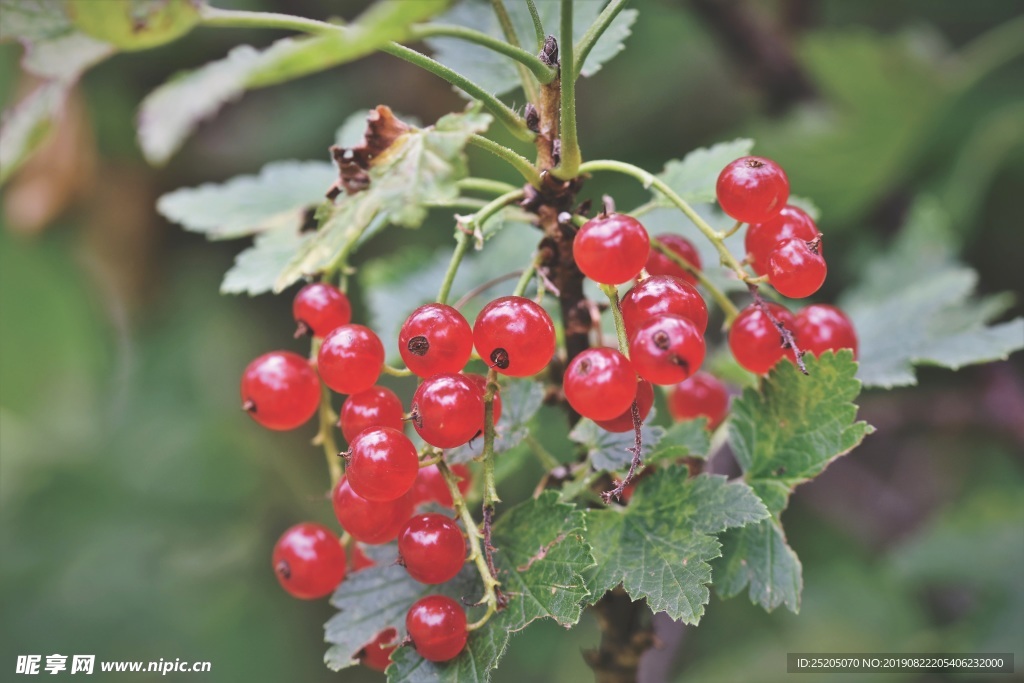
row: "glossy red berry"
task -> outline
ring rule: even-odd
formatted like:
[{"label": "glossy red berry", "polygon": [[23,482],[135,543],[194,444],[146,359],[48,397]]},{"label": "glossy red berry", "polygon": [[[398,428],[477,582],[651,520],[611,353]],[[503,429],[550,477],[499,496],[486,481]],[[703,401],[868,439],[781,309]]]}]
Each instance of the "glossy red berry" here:
[{"label": "glossy red berry", "polygon": [[[651,248],[645,267],[649,275],[663,275],[676,277],[692,285],[697,285],[697,278],[691,273],[657,249]],[[671,233],[657,235],[656,239],[676,255],[699,271],[702,267],[701,259],[697,250],[691,242],[683,236]]]},{"label": "glossy red berry", "polygon": [[418,582],[428,584],[439,584],[448,581],[456,576],[463,567],[467,553],[466,540],[458,526],[452,519],[440,514],[432,513],[416,515],[409,520],[398,536],[399,562],[404,565],[410,576]]},{"label": "glossy red berry", "polygon": [[629,360],[617,350],[608,348],[590,348],[576,355],[568,365],[563,378],[563,387],[566,399],[574,410],[583,416],[595,420],[607,420],[615,418],[629,409],[636,395],[637,387],[636,374]]},{"label": "glossy red berry", "polygon": [[817,356],[827,350],[852,349],[855,359],[858,353],[858,340],[852,323],[846,315],[837,307],[821,304],[815,304],[807,307],[797,313],[795,321],[795,331],[798,344],[801,350]]},{"label": "glossy red berry", "polygon": [[705,353],[705,344],[703,336],[693,322],[688,319],[670,315],[650,319],[639,327],[630,340],[630,350],[633,367],[641,377],[655,384],[674,384],[684,380],[696,372],[702,364]]},{"label": "glossy red berry", "polygon": [[342,405],[338,424],[346,441],[350,443],[364,430],[373,427],[386,427],[400,431],[403,430],[404,416],[402,403],[395,393],[389,389],[379,386],[373,386],[368,389],[349,396]]},{"label": "glossy red berry", "polygon": [[414,603],[407,613],[406,628],[416,650],[425,659],[436,662],[448,661],[456,657],[464,649],[468,636],[466,615],[462,606],[452,599],[441,595],[429,595]]},{"label": "glossy red berry", "polygon": [[[414,506],[434,502],[448,508],[453,507],[453,499],[443,476],[436,465],[421,467],[411,495]],[[449,466],[453,473],[460,479],[457,484],[460,493],[464,495],[468,492],[472,483],[469,467],[459,464]]]},{"label": "glossy red berry", "polygon": [[646,264],[650,249],[650,241],[647,231],[639,221],[628,215],[612,213],[590,219],[578,231],[573,242],[573,254],[577,265],[582,273],[598,283],[613,285],[624,283],[636,277]]},{"label": "glossy red berry", "polygon": [[776,163],[763,157],[747,156],[733,161],[724,168],[717,179],[716,190],[717,199],[723,211],[731,217],[744,223],[760,223],[768,220],[777,214],[785,205],[789,195],[789,183],[786,174]]},{"label": "glossy red berry", "polygon": [[417,389],[412,400],[413,425],[420,437],[430,445],[440,448],[453,448],[465,444],[483,428],[484,407],[483,396],[478,386],[464,375],[456,373],[438,374],[423,381]]},{"label": "glossy red berry", "polygon": [[361,664],[371,669],[383,672],[391,662],[391,655],[397,647],[397,631],[393,628],[387,628],[380,632],[368,643],[361,650],[359,656]]},{"label": "glossy red berry", "polygon": [[517,296],[507,296],[495,300],[487,304],[476,318],[473,330],[474,343],[477,351],[483,360],[502,374],[518,377],[531,376],[543,370],[554,355],[556,342],[553,322],[548,314],[541,306],[529,299]]},{"label": "glossy red berry", "polygon": [[308,284],[300,290],[293,301],[293,316],[298,328],[296,336],[308,334],[318,337],[323,337],[338,327],[351,322],[351,305],[346,295],[334,286],[321,282]]},{"label": "glossy red berry", "polygon": [[697,328],[700,333],[704,334],[708,321],[708,311],[706,303],[694,286],[673,276],[665,275],[656,275],[643,280],[627,292],[619,303],[627,333],[631,337],[641,325],[652,318],[667,315],[673,315],[689,319]]},{"label": "glossy red berry", "polygon": [[674,386],[668,394],[667,401],[669,411],[673,418],[680,421],[692,419],[703,416],[707,418],[707,426],[710,431],[716,429],[724,419],[728,411],[729,397],[727,389],[721,381],[706,372],[699,372],[690,378]]},{"label": "glossy red berry", "polygon": [[821,242],[806,242],[801,239],[788,239],[778,244],[776,248],[769,257],[769,283],[782,295],[791,298],[804,298],[812,295],[820,288],[826,278],[827,270],[826,262],[818,251],[817,246]]},{"label": "glossy red berry", "polygon": [[367,327],[356,324],[346,324],[335,329],[325,337],[318,355],[318,370],[321,378],[328,387],[341,394],[353,394],[370,389],[378,379],[385,357],[383,345],[375,333]]},{"label": "glossy red berry", "polygon": [[356,494],[349,485],[347,478],[343,478],[332,492],[332,501],[335,514],[341,526],[357,541],[371,545],[383,544],[395,538],[412,513],[411,496],[403,496],[392,501],[382,502],[371,502]]},{"label": "glossy red berry", "polygon": [[346,472],[349,484],[357,495],[371,502],[386,502],[400,498],[410,491],[416,479],[419,469],[419,461],[417,451],[413,443],[400,431],[385,427],[376,427],[362,431],[350,445],[348,465]]},{"label": "glossy red berry", "polygon": [[[785,356],[796,358],[791,350],[783,348],[783,337],[767,315],[755,304],[751,304],[736,317],[729,332],[729,346],[737,362],[747,370],[756,374],[764,374]],[[772,313],[788,330],[793,331],[795,322],[793,315],[782,306],[771,303],[765,303]]]},{"label": "glossy red berry", "polygon": [[[487,390],[487,379],[485,376],[473,373],[464,373],[467,378],[479,388],[482,400],[485,395]],[[493,423],[497,424],[500,419],[502,408],[502,403],[499,389],[494,394],[492,400],[492,411]]]},{"label": "glossy red berry", "polygon": [[330,594],[344,579],[346,567],[346,556],[338,537],[326,527],[313,523],[301,523],[290,528],[280,537],[274,548],[272,558],[273,568],[282,587],[290,594],[301,599],[316,599]]},{"label": "glossy red berry", "polygon": [[399,351],[408,369],[420,377],[426,378],[441,373],[452,373],[460,371],[469,359],[473,348],[472,330],[463,315],[453,307],[437,303],[431,303],[416,309],[403,324],[399,334]]},{"label": "glossy red berry", "polygon": [[275,430],[285,430],[297,428],[307,421],[316,413],[320,400],[320,383],[308,360],[297,354],[285,351],[276,351],[262,355],[251,362],[244,371],[241,383],[241,396],[243,407],[255,421],[267,428]]},{"label": "glossy red berry", "polygon": [[[637,381],[636,398],[641,423],[647,418],[653,405],[654,395],[652,384],[646,380],[641,379]],[[620,415],[609,420],[601,420],[595,421],[598,426],[607,431],[615,433],[620,433],[634,430],[634,426],[631,405]]]},{"label": "glossy red berry", "polygon": [[800,208],[788,204],[774,217],[766,221],[750,225],[745,236],[745,245],[747,256],[753,270],[759,275],[767,274],[769,257],[779,243],[792,238],[813,241],[819,236],[819,232],[812,218]]}]

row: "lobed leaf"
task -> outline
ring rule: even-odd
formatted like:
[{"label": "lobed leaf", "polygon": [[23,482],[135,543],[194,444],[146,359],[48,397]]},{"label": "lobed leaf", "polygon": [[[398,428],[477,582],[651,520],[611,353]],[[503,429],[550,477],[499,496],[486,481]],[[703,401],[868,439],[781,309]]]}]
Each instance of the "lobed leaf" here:
[{"label": "lobed leaf", "polygon": [[[707,203],[716,201],[716,184],[719,175],[726,165],[738,158],[749,155],[753,147],[753,140],[742,138],[727,142],[719,143],[707,148],[699,148],[690,152],[681,160],[669,161],[662,172],[658,177],[686,201],[690,203]],[[661,204],[670,205],[660,193],[655,193],[655,199]]]},{"label": "lobed leaf", "polygon": [[252,296],[272,291],[277,275],[295,255],[313,237],[312,233],[298,232],[294,227],[285,225],[262,233],[255,238],[254,244],[237,255],[234,264],[225,275],[220,288],[222,294],[248,294]]},{"label": "lobed leaf", "polygon": [[[628,467],[632,459],[632,454],[629,449],[635,447],[635,433],[631,431],[619,433],[607,432],[590,419],[581,419],[569,434],[571,440],[581,444],[586,448],[592,467],[600,471],[618,471]],[[653,409],[646,422],[641,428],[642,443],[641,454],[646,463],[666,433],[665,428],[649,424],[653,418]]]}]

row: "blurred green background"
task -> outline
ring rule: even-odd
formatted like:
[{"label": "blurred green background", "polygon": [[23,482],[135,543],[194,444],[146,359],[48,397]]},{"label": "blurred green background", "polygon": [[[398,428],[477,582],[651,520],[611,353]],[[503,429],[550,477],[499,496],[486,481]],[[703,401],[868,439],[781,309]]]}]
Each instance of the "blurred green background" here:
[{"label": "blurred green background", "polygon": [[[239,244],[209,243],[161,220],[152,209],[156,196],[181,186],[220,181],[280,158],[324,158],[337,126],[352,112],[383,103],[428,122],[463,104],[445,84],[383,54],[284,86],[253,92],[206,125],[165,169],[146,167],[134,142],[133,113],[142,96],[173,73],[221,56],[241,41],[265,46],[278,33],[201,29],[169,47],[112,58],[85,76],[55,141],[3,191],[0,243],[0,678],[8,679],[18,654],[96,654],[99,659],[212,660],[212,674],[177,677],[216,681],[381,680],[360,668],[333,674],[322,665],[322,624],[332,613],[326,602],[296,602],[279,589],[269,566],[270,547],[284,528],[304,518],[332,524],[322,454],[308,445],[313,426],[286,435],[259,430],[238,408],[237,381],[248,360],[271,348],[307,349],[291,339],[290,297],[226,298],[216,292]],[[788,170],[795,191],[819,204],[833,268],[822,300],[832,300],[892,238],[915,196],[935,195],[955,226],[956,249],[979,273],[982,293],[1020,289],[1020,191],[1024,184],[1024,71],[1021,5],[1015,0],[778,0],[770,2],[660,1],[644,1],[626,51],[580,88],[580,133],[585,157],[618,157],[654,170],[694,147],[749,134]],[[713,601],[699,629],[657,623],[662,647],[644,662],[644,681],[781,681],[787,651],[1014,651],[1024,667],[1024,384],[1017,359],[962,371],[919,370],[920,387],[864,394],[861,415],[879,428],[863,447],[799,490],[784,518],[791,544],[804,562],[803,614],[766,614],[743,598]],[[573,632],[539,623],[514,639],[495,681],[583,681],[591,679],[578,651],[596,644],[597,628],[587,616]],[[385,231],[359,255],[363,262],[413,247],[432,248],[450,241],[450,216],[439,215],[418,232]],[[364,4],[321,0],[238,0],[221,6],[323,16],[355,14]],[[16,70],[20,47],[0,45],[0,99],[7,105],[27,87]],[[621,207],[641,199],[640,189],[601,178],[589,188],[595,195],[613,188]],[[538,472],[532,469],[504,483],[506,502],[529,493]],[[472,153],[475,174],[513,179],[494,160]],[[969,677],[873,675],[867,681],[973,680]],[[563,423],[547,418],[542,439],[554,441]],[[739,15],[755,33],[737,32]]]}]

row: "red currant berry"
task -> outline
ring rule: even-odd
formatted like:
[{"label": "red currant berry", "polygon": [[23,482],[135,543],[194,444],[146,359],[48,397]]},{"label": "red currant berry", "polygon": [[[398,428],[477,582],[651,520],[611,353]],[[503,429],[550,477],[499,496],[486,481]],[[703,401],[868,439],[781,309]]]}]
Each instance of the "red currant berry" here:
[{"label": "red currant berry", "polygon": [[404,416],[401,401],[392,390],[379,386],[373,386],[368,389],[349,396],[342,405],[339,422],[345,440],[350,443],[364,430],[373,427],[386,427],[403,432]]},{"label": "red currant berry", "polygon": [[[636,397],[641,423],[646,419],[653,405],[654,399],[653,387],[650,382],[640,379],[637,384]],[[608,432],[621,433],[634,430],[634,426],[632,414],[632,405],[620,415],[610,420],[596,420],[597,425]]]},{"label": "red currant berry", "polygon": [[[649,275],[663,275],[676,277],[692,285],[697,285],[697,278],[686,269],[682,267],[659,250],[651,248],[645,267]],[[702,265],[698,251],[690,241],[681,235],[670,233],[656,235],[656,239],[676,255],[688,263],[696,270],[701,270]]]},{"label": "red currant berry", "polygon": [[647,232],[641,223],[631,216],[613,213],[599,216],[588,221],[578,230],[573,242],[573,254],[577,265],[582,273],[598,283],[613,285],[624,283],[636,277],[646,264],[650,249],[650,240]]},{"label": "red currant berry", "polygon": [[410,576],[418,582],[428,584],[439,584],[448,581],[456,576],[463,567],[467,553],[466,540],[458,526],[452,519],[440,514],[433,513],[412,516],[398,536],[399,562],[404,565]]},{"label": "red currant berry", "polygon": [[391,655],[397,647],[397,631],[393,628],[387,628],[380,632],[360,650],[359,658],[362,664],[368,668],[383,672],[391,662]]},{"label": "red currant berry", "polygon": [[627,358],[616,350],[608,348],[590,348],[580,353],[568,364],[563,380],[563,385],[565,396],[571,407],[582,416],[595,420],[607,420],[615,418],[630,408],[636,395],[637,387],[636,374]]},{"label": "red currant berry", "polygon": [[464,649],[468,636],[466,615],[462,606],[452,599],[441,595],[429,595],[414,603],[407,613],[406,628],[416,650],[425,659],[436,662],[448,661],[456,657]]},{"label": "red currant berry", "polygon": [[635,370],[643,378],[655,384],[675,384],[688,378],[700,368],[705,354],[704,338],[696,326],[688,319],[672,315],[666,315],[648,320],[640,326],[630,340],[631,359]]},{"label": "red currant berry", "polygon": [[531,376],[543,370],[554,355],[556,342],[553,322],[547,312],[539,305],[527,298],[507,295],[487,304],[476,318],[473,330],[475,346],[482,359],[503,374],[518,377]]},{"label": "red currant berry", "polygon": [[300,290],[293,301],[293,317],[298,326],[296,337],[308,334],[321,338],[338,327],[349,323],[351,319],[351,307],[347,296],[337,288],[327,283],[320,282],[307,285]]},{"label": "red currant berry", "polygon": [[343,478],[333,490],[332,501],[336,517],[343,528],[357,541],[371,545],[383,544],[395,538],[412,513],[411,496],[403,496],[392,501],[382,502],[371,502],[356,494],[349,485],[347,478]]},{"label": "red currant berry", "polygon": [[[487,390],[487,379],[485,376],[473,373],[465,373],[465,376],[479,388],[482,400],[485,395]],[[493,423],[497,424],[500,418],[502,410],[502,404],[499,388],[494,394],[492,400],[492,411]]]},{"label": "red currant berry", "polygon": [[272,430],[288,430],[298,427],[307,421],[316,413],[320,400],[320,385],[315,372],[307,359],[295,353],[284,351],[276,351],[262,355],[251,362],[244,371],[241,383],[241,396],[244,408],[256,422]]},{"label": "red currant berry", "polygon": [[370,502],[385,502],[397,499],[408,493],[416,479],[419,469],[418,455],[415,446],[402,432],[387,427],[367,429],[361,432],[351,444],[347,472],[348,481],[355,493]]},{"label": "red currant berry", "polygon": [[407,367],[418,376],[425,378],[441,373],[452,373],[460,371],[469,359],[473,348],[472,330],[462,314],[453,307],[433,302],[416,309],[403,324],[399,336],[399,351]]},{"label": "red currant berry", "polygon": [[667,315],[673,315],[689,319],[697,328],[700,333],[704,334],[708,321],[708,311],[706,303],[694,286],[673,276],[663,275],[656,275],[643,280],[628,291],[621,301],[620,307],[628,336],[632,336],[641,325],[652,318]]},{"label": "red currant berry", "polygon": [[358,542],[351,545],[352,551],[350,555],[350,572],[356,572],[362,569],[371,567],[377,565],[362,549]]},{"label": "red currant berry", "polygon": [[428,444],[440,448],[453,448],[465,444],[479,432],[483,425],[484,408],[483,397],[477,385],[464,375],[455,373],[438,374],[423,381],[415,392],[412,403],[413,425],[417,432]]},{"label": "red currant berry", "polygon": [[[751,304],[736,317],[729,332],[729,346],[737,362],[747,370],[756,374],[764,374],[786,355],[795,360],[793,351],[783,348],[784,341],[781,333],[757,304]],[[793,315],[785,308],[776,304],[765,304],[776,318],[789,330],[793,332],[795,321]]]},{"label": "red currant berry", "polygon": [[801,350],[817,356],[827,350],[852,349],[855,359],[858,353],[858,341],[852,322],[840,309],[830,305],[816,304],[807,307],[797,313],[795,321],[795,332]]},{"label": "red currant berry", "polygon": [[680,421],[689,420],[702,416],[707,418],[707,428],[712,431],[719,426],[727,414],[729,405],[729,396],[725,385],[715,377],[705,372],[699,372],[690,378],[674,386],[667,396],[668,409],[673,418]]},{"label": "red currant berry", "polygon": [[302,599],[317,599],[329,594],[344,580],[346,564],[345,552],[337,536],[324,526],[313,523],[301,523],[290,528],[280,537],[274,548],[272,558],[273,568],[282,587],[293,596]]},{"label": "red currant berry", "polygon": [[780,212],[789,197],[789,183],[786,174],[775,162],[762,157],[748,156],[736,160],[727,165],[719,175],[716,186],[717,199],[723,211],[731,217],[744,223],[760,223],[768,220]]},{"label": "red currant berry", "polygon": [[[442,474],[436,465],[421,467],[411,495],[413,503],[416,506],[426,503],[435,502],[450,509],[453,505],[453,499]],[[472,485],[470,469],[464,465],[458,464],[449,467],[460,479],[457,484],[460,494],[465,495]]]},{"label": "red currant berry", "polygon": [[383,345],[375,333],[367,327],[356,324],[346,324],[337,328],[327,335],[322,344],[318,356],[318,370],[321,378],[328,387],[341,394],[354,394],[370,389],[378,379],[385,357]]},{"label": "red currant berry", "polygon": [[745,236],[745,245],[747,256],[753,270],[759,275],[767,274],[769,257],[779,242],[792,238],[814,241],[818,236],[819,232],[812,218],[800,208],[788,204],[775,216],[767,221],[750,225]]},{"label": "red currant berry", "polygon": [[805,298],[815,293],[821,286],[826,278],[827,270],[826,262],[817,249],[817,242],[806,242],[800,239],[790,239],[781,242],[769,257],[769,283],[782,295],[791,298]]}]

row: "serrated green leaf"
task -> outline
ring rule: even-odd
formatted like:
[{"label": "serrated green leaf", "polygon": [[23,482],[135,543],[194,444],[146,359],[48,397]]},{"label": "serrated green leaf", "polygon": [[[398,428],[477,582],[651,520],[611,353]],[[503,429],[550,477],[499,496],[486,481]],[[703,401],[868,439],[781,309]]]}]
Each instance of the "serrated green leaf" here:
[{"label": "serrated green leaf", "polygon": [[272,291],[277,275],[312,236],[312,233],[303,233],[288,225],[258,234],[253,245],[238,254],[232,267],[225,275],[220,288],[222,294],[238,294],[245,293],[252,296]]},{"label": "serrated green leaf", "polygon": [[675,423],[667,429],[662,437],[646,458],[644,463],[652,463],[662,460],[674,460],[681,457],[688,457],[705,458],[710,447],[710,434],[707,428],[707,417],[698,418]]},{"label": "serrated green leaf", "polygon": [[70,85],[88,68],[117,51],[113,46],[86,35],[77,30],[65,14],[62,3],[51,0],[0,0],[0,13],[3,17],[0,30],[0,41],[18,40],[24,44],[25,52],[22,61],[23,68],[30,73],[45,79],[61,80]]},{"label": "serrated green leaf", "polygon": [[712,581],[710,561],[722,553],[715,535],[731,527],[741,526],[767,518],[768,511],[749,486],[741,482],[730,483],[722,476],[704,475],[689,479],[686,466],[675,466],[660,470],[640,481],[629,504],[624,507],[615,507],[587,511],[587,540],[591,545],[597,566],[586,574],[593,601],[620,583],[634,601],[644,597],[653,612],[665,611],[672,619],[697,624],[710,597],[708,586]]},{"label": "serrated green leaf", "polygon": [[[512,380],[501,386],[502,413],[495,430],[494,451],[500,454],[510,450],[523,441],[529,431],[528,426],[542,405],[545,392],[541,384],[527,380]],[[459,448],[446,451],[445,458],[450,464],[455,464],[467,462],[482,454],[483,440],[478,438]]]},{"label": "serrated green leaf", "polygon": [[[599,471],[618,471],[628,467],[633,457],[631,450],[635,445],[635,433],[631,431],[619,433],[607,432],[590,419],[581,419],[569,434],[571,440],[582,445],[586,448],[592,467]],[[646,463],[666,433],[664,428],[650,424],[654,416],[653,409],[641,429],[642,445],[641,452],[642,458]]]},{"label": "serrated green leaf", "polygon": [[389,683],[485,683],[490,680],[490,672],[495,669],[506,648],[510,635],[489,623],[482,628],[471,633],[464,649],[460,656],[450,662],[436,663],[423,659],[409,646],[400,647],[392,653],[392,663],[386,671]]},{"label": "serrated green leaf", "polygon": [[[707,148],[694,149],[681,160],[669,161],[662,172],[658,177],[685,200],[691,203],[706,203],[715,201],[717,178],[725,166],[738,158],[749,155],[753,147],[753,140],[741,138],[728,142],[719,143]],[[668,201],[659,193],[655,193],[655,199],[660,203],[668,205]]]},{"label": "serrated green leaf", "polygon": [[738,529],[730,530],[721,536],[723,560],[715,565],[715,590],[723,598],[733,597],[748,587],[751,601],[769,612],[781,605],[798,614],[803,583],[802,576],[802,566],[796,554],[788,545],[782,527],[777,521],[770,519]]},{"label": "serrated green leaf", "polygon": [[35,149],[45,141],[56,122],[67,96],[67,88],[62,82],[52,81],[38,87],[11,109],[5,112],[0,132],[0,186],[4,183],[27,159]]}]

